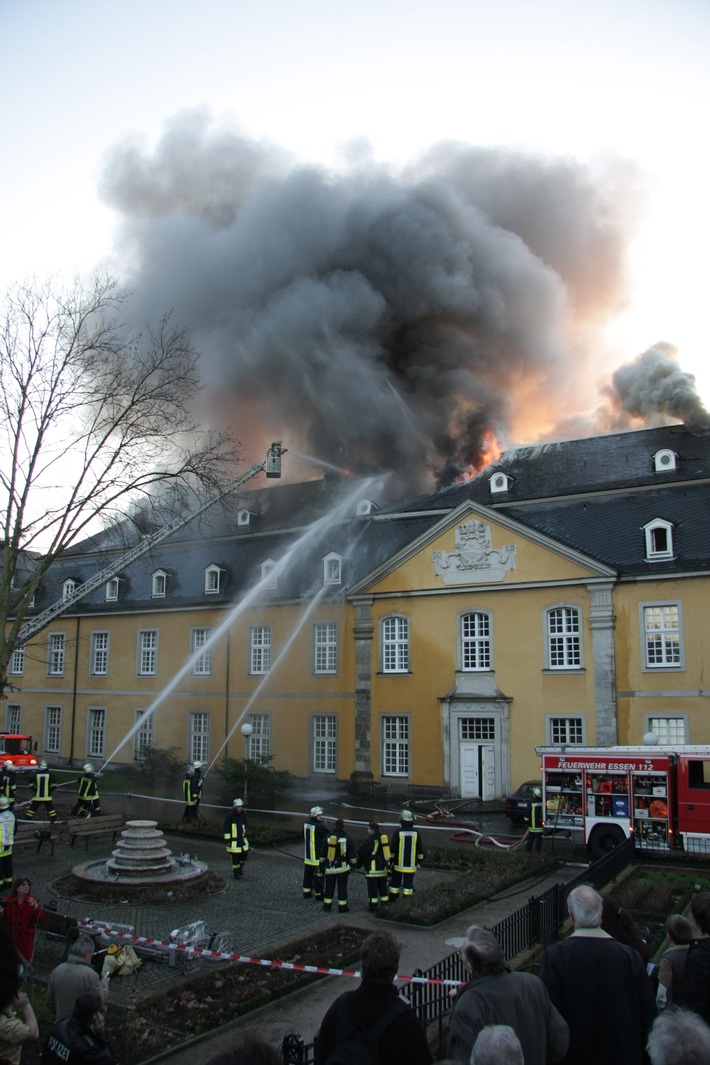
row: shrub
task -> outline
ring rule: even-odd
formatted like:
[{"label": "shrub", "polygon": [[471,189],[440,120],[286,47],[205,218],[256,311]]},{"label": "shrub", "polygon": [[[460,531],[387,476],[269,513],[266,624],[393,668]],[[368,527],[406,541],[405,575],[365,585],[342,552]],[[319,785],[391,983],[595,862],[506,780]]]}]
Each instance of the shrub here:
[{"label": "shrub", "polygon": [[151,783],[157,780],[174,781],[183,770],[184,760],[180,758],[177,747],[162,748],[151,745],[144,745],[136,755],[135,764],[137,771],[146,782]]},{"label": "shrub", "polygon": [[285,791],[295,786],[296,780],[289,771],[274,769],[271,764],[273,756],[269,755],[259,760],[249,759],[225,759],[221,767],[215,767],[215,771],[221,779],[221,800],[230,808],[234,798],[241,796],[250,807],[272,807],[281,798]]}]

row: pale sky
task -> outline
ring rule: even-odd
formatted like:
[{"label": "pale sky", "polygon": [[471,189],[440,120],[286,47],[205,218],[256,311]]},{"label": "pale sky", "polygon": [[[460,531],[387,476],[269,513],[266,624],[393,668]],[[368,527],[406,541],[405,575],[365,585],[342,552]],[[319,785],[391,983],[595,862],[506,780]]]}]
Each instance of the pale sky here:
[{"label": "pale sky", "polygon": [[710,225],[707,207],[710,58],[710,4],[705,0],[417,0],[362,0],[355,5],[319,0],[0,0],[0,234],[0,286],[32,273],[87,271],[110,256],[116,216],[99,198],[98,183],[107,150],[130,134],[152,145],[174,114],[203,104],[218,122],[231,121],[250,137],[281,147],[299,159],[336,167],[357,150],[384,164],[403,165],[444,139],[476,146],[502,146],[586,160],[611,153],[636,163],[644,186],[645,209],[630,260],[634,278],[632,307],[609,327],[607,355],[624,363],[660,339],[678,346],[680,367],[696,374],[699,392],[710,407],[710,363],[704,310]]}]

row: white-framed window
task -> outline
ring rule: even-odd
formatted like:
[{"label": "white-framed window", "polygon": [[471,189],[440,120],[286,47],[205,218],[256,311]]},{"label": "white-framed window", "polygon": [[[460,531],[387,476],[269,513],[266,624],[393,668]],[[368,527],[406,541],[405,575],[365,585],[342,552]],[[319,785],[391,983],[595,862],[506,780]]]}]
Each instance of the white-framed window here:
[{"label": "white-framed window", "polygon": [[313,716],[313,769],[314,773],[334,774],[336,769],[336,754],[337,720],[335,715],[326,714]]},{"label": "white-framed window", "polygon": [[24,646],[21,646],[14,649],[10,658],[9,667],[9,673],[13,675],[18,675],[20,676],[24,674],[25,655]]},{"label": "white-framed window", "polygon": [[405,673],[409,671],[409,619],[400,615],[395,615],[381,619],[382,672],[387,673]]},{"label": "white-framed window", "polygon": [[496,723],[495,718],[479,716],[469,718],[467,717],[459,719],[459,737],[461,741],[494,742],[496,739]]},{"label": "white-framed window", "polygon": [[202,651],[210,636],[211,630],[205,627],[200,627],[191,629],[191,637],[190,650],[191,654],[194,658],[192,673],[197,676],[207,676],[211,674],[212,668],[212,655],[211,648]]},{"label": "white-framed window", "polygon": [[562,670],[579,669],[582,665],[581,613],[579,609],[571,606],[560,605],[546,610],[546,668],[553,670]]},{"label": "white-framed window", "polygon": [[645,731],[654,733],[658,738],[659,745],[668,745],[689,744],[689,737],[688,720],[687,715],[677,715],[655,716],[648,714],[645,718]]},{"label": "white-framed window", "polygon": [[326,585],[337,585],[341,584],[342,574],[342,558],[337,553],[331,552],[323,558],[323,583]]},{"label": "white-framed window", "polygon": [[108,674],[109,649],[109,633],[106,631],[97,631],[92,633],[91,638],[91,649],[90,674],[96,676],[104,676]]},{"label": "white-framed window", "polygon": [[157,672],[158,632],[156,629],[145,629],[138,632],[138,656],[137,669],[138,675],[145,676],[155,676]]},{"label": "white-framed window", "polygon": [[271,625],[259,625],[251,627],[250,634],[250,674],[265,674],[269,671],[271,659]]},{"label": "white-framed window", "polygon": [[45,710],[45,718],[44,751],[48,754],[59,754],[61,749],[61,739],[62,711],[61,707],[55,706],[47,706]]},{"label": "white-framed window", "polygon": [[263,561],[260,566],[262,587],[265,589],[275,589],[277,586],[277,578],[274,571],[276,566],[276,561],[270,558]]},{"label": "white-framed window", "polygon": [[192,711],[189,715],[189,760],[194,761],[198,760],[204,763],[208,763],[210,759],[210,713],[203,711]]},{"label": "white-framed window", "polygon": [[222,578],[223,570],[215,564],[212,564],[204,570],[204,594],[216,594],[220,592],[222,585]]},{"label": "white-framed window", "polygon": [[133,735],[133,760],[135,761],[143,748],[154,744],[154,714],[145,709],[136,709],[134,712],[134,725],[138,725]]},{"label": "white-framed window", "polygon": [[256,713],[249,715],[249,722],[252,727],[252,732],[247,741],[247,759],[259,762],[267,760],[271,752],[270,745],[270,715]]},{"label": "white-framed window", "polygon": [[314,649],[314,673],[319,674],[334,674],[337,669],[337,622],[315,622],[313,629],[314,639],[313,643]]},{"label": "white-framed window", "polygon": [[49,635],[48,650],[48,674],[51,676],[64,676],[65,658],[66,639],[64,633],[52,633]]},{"label": "white-framed window", "polygon": [[645,538],[646,561],[662,561],[674,558],[673,526],[670,522],[657,518],[643,526]]},{"label": "white-framed window", "polygon": [[681,603],[675,602],[644,603],[640,604],[643,639],[643,668],[647,670],[684,670],[684,655],[682,633],[682,618]]},{"label": "white-framed window", "polygon": [[461,667],[463,671],[486,671],[491,669],[491,652],[492,648],[491,631],[491,617],[487,612],[475,611],[461,616],[460,620],[461,660]]},{"label": "white-framed window", "polygon": [[103,708],[89,708],[87,712],[87,757],[103,758],[105,753],[106,710]]},{"label": "white-framed window", "polygon": [[105,588],[105,600],[108,602],[113,602],[119,600],[120,580],[118,577],[114,577],[107,582]]},{"label": "white-framed window", "polygon": [[547,715],[547,742],[551,745],[583,745],[586,741],[586,720],[584,716],[557,716]]},{"label": "white-framed window", "polygon": [[20,704],[15,704],[9,703],[6,705],[5,724],[6,731],[12,733],[20,733],[21,729],[22,709]]},{"label": "white-framed window", "polygon": [[167,573],[162,570],[157,570],[152,575],[151,594],[153,598],[160,598],[165,597],[167,588]]},{"label": "white-framed window", "polygon": [[381,719],[382,751],[382,776],[408,777],[410,769],[410,718],[405,715],[383,715]]},{"label": "white-framed window", "polygon": [[63,582],[62,593],[62,599],[65,601],[69,599],[77,588],[77,582],[73,579],[69,578]]}]

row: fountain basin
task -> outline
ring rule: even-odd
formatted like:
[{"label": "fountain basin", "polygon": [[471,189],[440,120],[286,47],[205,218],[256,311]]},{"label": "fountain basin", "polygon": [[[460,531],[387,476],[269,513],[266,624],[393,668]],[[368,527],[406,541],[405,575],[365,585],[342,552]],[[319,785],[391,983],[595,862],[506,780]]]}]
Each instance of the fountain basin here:
[{"label": "fountain basin", "polygon": [[198,879],[209,870],[206,864],[195,859],[183,862],[173,856],[156,821],[136,820],[127,823],[109,859],[85,862],[73,867],[72,872],[77,879],[85,883],[102,884],[114,883],[129,887],[161,886]]}]

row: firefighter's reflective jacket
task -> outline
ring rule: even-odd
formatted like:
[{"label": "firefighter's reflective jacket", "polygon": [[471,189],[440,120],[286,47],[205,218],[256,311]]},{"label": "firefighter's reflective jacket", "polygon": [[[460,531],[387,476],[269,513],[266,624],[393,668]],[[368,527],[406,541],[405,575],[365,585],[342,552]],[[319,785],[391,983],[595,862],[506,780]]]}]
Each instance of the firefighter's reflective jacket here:
[{"label": "firefighter's reflective jacket", "polygon": [[304,864],[309,865],[318,866],[320,862],[323,846],[328,837],[328,831],[327,827],[323,821],[319,821],[316,817],[311,817],[304,823]]},{"label": "firefighter's reflective jacket", "polygon": [[14,771],[4,768],[0,772],[0,794],[7,798],[11,808],[14,806],[17,786]]},{"label": "firefighter's reflective jacket", "polygon": [[33,801],[42,802],[51,802],[52,798],[52,793],[55,786],[55,782],[48,770],[40,770],[35,775],[33,782],[34,790]]},{"label": "firefighter's reflective jacket", "polygon": [[424,860],[424,851],[420,835],[416,828],[410,828],[398,827],[393,834],[391,846],[393,857],[393,867],[396,872],[415,873],[418,864]]},{"label": "firefighter's reflective jacket", "polygon": [[242,813],[240,814],[232,813],[226,817],[223,823],[223,834],[227,847],[227,852],[240,854],[249,851],[249,844],[247,836],[247,825],[246,814]]},{"label": "firefighter's reflective jacket", "polygon": [[384,832],[378,835],[374,834],[368,836],[358,850],[358,867],[362,867],[367,877],[386,877],[392,854],[390,848],[388,836]]},{"label": "firefighter's reflective jacket", "polygon": [[16,820],[14,814],[9,810],[4,810],[0,812],[0,857],[7,857],[12,853]]},{"label": "firefighter's reflective jacket", "polygon": [[182,786],[183,786],[184,803],[189,807],[197,806],[200,796],[199,790],[195,785],[193,776],[189,775],[184,778]]},{"label": "firefighter's reflective jacket", "polygon": [[333,875],[351,871],[357,863],[357,854],[353,839],[345,831],[338,834],[334,833],[328,837],[321,855],[324,873]]},{"label": "firefighter's reflective jacket", "polygon": [[92,773],[84,773],[79,780],[77,799],[80,800],[93,801],[99,799],[99,793],[97,775]]}]

